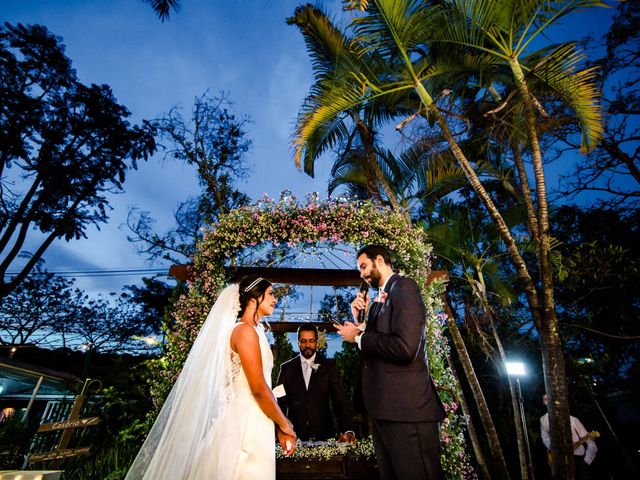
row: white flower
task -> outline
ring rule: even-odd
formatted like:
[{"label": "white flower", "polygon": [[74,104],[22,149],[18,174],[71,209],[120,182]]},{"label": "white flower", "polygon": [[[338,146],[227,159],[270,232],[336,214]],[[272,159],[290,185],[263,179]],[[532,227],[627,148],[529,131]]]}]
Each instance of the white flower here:
[{"label": "white flower", "polygon": [[313,370],[316,371],[317,371],[320,366],[321,365],[317,363],[313,363],[310,365]]}]

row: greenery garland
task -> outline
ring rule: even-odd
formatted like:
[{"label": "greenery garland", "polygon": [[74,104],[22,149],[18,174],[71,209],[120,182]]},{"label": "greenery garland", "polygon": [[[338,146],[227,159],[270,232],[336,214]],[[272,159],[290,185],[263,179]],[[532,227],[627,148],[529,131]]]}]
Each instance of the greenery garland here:
[{"label": "greenery garland", "polygon": [[[300,202],[286,191],[278,201],[265,197],[253,205],[234,209],[205,231],[194,258],[192,277],[188,293],[180,298],[176,307],[174,325],[166,325],[167,341],[165,355],[155,362],[157,374],[153,376],[152,394],[158,408],[166,397],[211,306],[226,284],[224,267],[244,249],[271,245],[304,246],[327,248],[348,244],[358,247],[365,244],[379,244],[387,246],[394,253],[394,266],[417,281],[418,285],[425,285],[430,271],[431,247],[422,228],[408,223],[404,216],[371,201],[353,201],[345,197],[331,198],[320,202],[315,194]],[[457,413],[457,404],[451,393],[456,391],[455,380],[445,361],[449,346],[442,334],[443,326],[439,293],[441,285],[433,284],[422,291],[428,314],[427,349],[434,381],[443,389],[440,393],[448,415],[441,427],[443,468],[447,479],[477,478],[470,464],[464,436],[465,418]]]}]

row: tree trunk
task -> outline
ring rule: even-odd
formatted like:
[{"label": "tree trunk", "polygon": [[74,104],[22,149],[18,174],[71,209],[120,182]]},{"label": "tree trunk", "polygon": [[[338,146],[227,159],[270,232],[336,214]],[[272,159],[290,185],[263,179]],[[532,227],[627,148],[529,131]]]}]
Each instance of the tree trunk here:
[{"label": "tree trunk", "polygon": [[468,433],[469,435],[481,475],[484,480],[491,480],[491,476],[488,468],[472,418],[467,402],[452,359],[449,353],[446,356],[448,365],[454,377],[456,383],[457,395],[461,408],[467,420],[466,424]]},{"label": "tree trunk", "polygon": [[[523,423],[518,402],[518,394],[513,380],[507,373],[507,379],[510,392],[516,435],[521,476],[522,480],[529,480],[529,473],[527,455],[524,438],[528,433],[523,430]],[[480,293],[484,311],[489,320],[498,351],[502,361],[503,370],[507,360],[506,353],[496,327],[492,312],[488,303],[486,296]],[[498,373],[504,375],[504,370]]]},{"label": "tree trunk", "polygon": [[470,387],[477,406],[481,421],[486,433],[491,453],[497,465],[497,470],[498,478],[503,479],[510,479],[504,456],[490,411],[482,390],[476,375],[467,350],[455,320],[455,316],[447,293],[445,292],[442,297],[447,320],[447,325]]},{"label": "tree trunk", "polygon": [[538,242],[538,224],[536,216],[527,174],[524,165],[519,145],[512,145],[513,158],[517,169],[520,182],[521,195],[526,209],[528,227],[534,241]]},{"label": "tree trunk", "polygon": [[524,287],[525,294],[530,307],[534,323],[538,327],[540,320],[540,307],[537,290],[532,278],[506,223],[486,190],[453,136],[446,122],[440,114],[435,105],[427,105],[430,114],[434,116],[458,163],[465,173],[469,182],[487,210],[497,228],[498,233],[505,244]]},{"label": "tree trunk", "polygon": [[552,477],[559,480],[575,478],[571,430],[568,391],[565,380],[564,356],[556,322],[552,325],[547,325],[539,332],[541,345],[545,388],[548,398],[549,425],[552,457]]},{"label": "tree trunk", "polygon": [[532,150],[537,189],[539,242],[541,290],[540,295],[507,225],[456,141],[446,122],[421,83],[416,79],[414,88],[431,116],[436,120],[456,159],[496,225],[498,233],[505,244],[522,283],[534,324],[540,335],[543,357],[543,367],[547,392],[550,398],[555,400],[549,403],[550,430],[553,456],[552,473],[554,479],[571,480],[575,478],[568,410],[568,396],[561,344],[558,334],[553,298],[553,286],[551,265],[549,252],[548,221],[544,175],[537,135],[535,131],[535,116],[532,103],[524,79],[524,75],[516,61],[511,61],[511,66],[524,99],[527,112],[527,124]]},{"label": "tree trunk", "polygon": [[538,241],[542,305],[540,326],[538,327],[542,348],[545,385],[549,400],[549,413],[552,460],[552,475],[554,479],[574,480],[575,472],[568,402],[568,393],[562,346],[557,327],[554,296],[553,271],[550,252],[549,221],[545,178],[533,104],[533,100],[518,60],[514,58],[509,62],[525,107],[525,117],[536,183],[536,192],[538,211]]}]

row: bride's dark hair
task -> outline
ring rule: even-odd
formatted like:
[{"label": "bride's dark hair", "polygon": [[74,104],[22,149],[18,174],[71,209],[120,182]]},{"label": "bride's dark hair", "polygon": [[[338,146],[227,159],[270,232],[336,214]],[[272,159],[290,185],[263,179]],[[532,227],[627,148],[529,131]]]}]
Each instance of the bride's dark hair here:
[{"label": "bride's dark hair", "polygon": [[267,288],[272,285],[271,282],[257,275],[249,275],[242,279],[239,284],[239,294],[240,310],[238,313],[239,318],[244,313],[251,299],[255,299],[258,305],[263,301]]}]

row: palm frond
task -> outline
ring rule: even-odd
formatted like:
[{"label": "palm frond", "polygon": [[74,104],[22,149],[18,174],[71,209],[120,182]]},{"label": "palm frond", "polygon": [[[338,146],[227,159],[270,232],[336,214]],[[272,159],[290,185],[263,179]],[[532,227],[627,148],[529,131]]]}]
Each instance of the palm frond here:
[{"label": "palm frond", "polygon": [[582,130],[582,152],[586,152],[593,148],[602,137],[604,132],[600,105],[598,101],[600,94],[597,79],[597,70],[593,68],[579,70],[578,66],[584,60],[584,54],[572,43],[566,43],[558,46],[531,68],[531,73],[548,87],[557,97],[568,105],[575,113]]},{"label": "palm frond", "polygon": [[339,116],[327,122],[322,124],[316,129],[312,131],[306,146],[302,160],[304,170],[309,176],[314,177],[315,160],[327,151],[337,147],[340,142],[349,137],[349,130],[343,118]]},{"label": "palm frond", "polygon": [[338,187],[344,187],[350,195],[357,197],[355,198],[365,199],[370,197],[372,192],[370,186],[372,175],[367,175],[367,171],[370,170],[367,160],[364,155],[359,155],[355,152],[349,155],[346,155],[337,159],[333,166],[328,187],[328,193],[331,195]]},{"label": "palm frond", "polygon": [[342,30],[335,26],[324,11],[317,7],[308,4],[297,7],[292,17],[286,19],[287,24],[297,26],[303,35],[312,64],[315,78],[320,82],[335,71],[337,62],[341,56],[348,52],[348,45],[352,40],[345,36]]},{"label": "palm frond", "polygon": [[[292,142],[296,164],[299,169],[304,164],[304,171],[313,177],[314,163],[319,155],[347,137],[350,130],[346,123],[349,118],[363,118],[371,126],[388,120],[403,106],[393,102],[402,95],[403,86],[395,82],[385,83],[385,88],[380,88],[378,78],[381,73],[389,70],[380,56],[358,55],[358,41],[351,39],[332,23],[323,11],[309,4],[296,8],[294,16],[288,19],[288,23],[298,26],[305,39],[312,61],[316,80],[298,115]],[[390,101],[384,100],[388,96],[392,97]]]},{"label": "palm frond", "polygon": [[169,19],[171,10],[178,12],[180,5],[180,0],[142,0],[146,3],[150,4],[152,8],[155,12],[162,22]]},{"label": "palm frond", "polygon": [[[364,96],[362,87],[355,83],[350,85],[346,83],[329,92],[322,98],[314,98],[311,102],[315,108],[310,108],[299,115],[292,143],[297,166],[300,168],[302,159],[306,149],[310,148],[311,141],[316,135],[317,130],[326,129],[328,125],[335,125],[337,117],[361,105],[367,98],[367,91],[364,87]],[[304,170],[308,172],[306,166]]]},{"label": "palm frond", "polygon": [[410,54],[417,46],[422,44],[419,32],[423,31],[426,18],[428,13],[427,4],[424,0],[371,0],[366,7],[367,15],[355,18],[353,22],[355,35],[360,44],[360,54],[375,52],[384,57],[400,57],[405,65],[410,68],[411,61]]},{"label": "palm frond", "polygon": [[564,17],[575,12],[582,10],[599,7],[609,7],[606,3],[596,0],[521,0],[518,2],[514,2],[517,6],[515,13],[514,24],[519,25],[516,44],[514,46],[514,52],[516,57],[520,56],[535,39],[540,35],[544,34],[547,28],[556,24]]},{"label": "palm frond", "polygon": [[[549,237],[550,245],[550,251],[551,261],[556,274],[561,274],[561,272],[565,271],[566,267],[563,262],[563,258],[562,253],[559,247],[563,244],[561,241],[554,237]],[[539,245],[534,241],[529,239],[525,241],[518,242],[518,248],[524,253],[528,253],[539,257]]]},{"label": "palm frond", "polygon": [[492,0],[458,0],[451,2],[444,2],[432,9],[431,13],[426,19],[421,30],[422,42],[430,45],[440,43],[457,46],[458,50],[482,51],[505,60],[509,57],[508,20],[510,16],[508,5],[503,8],[497,8],[496,1]]}]

